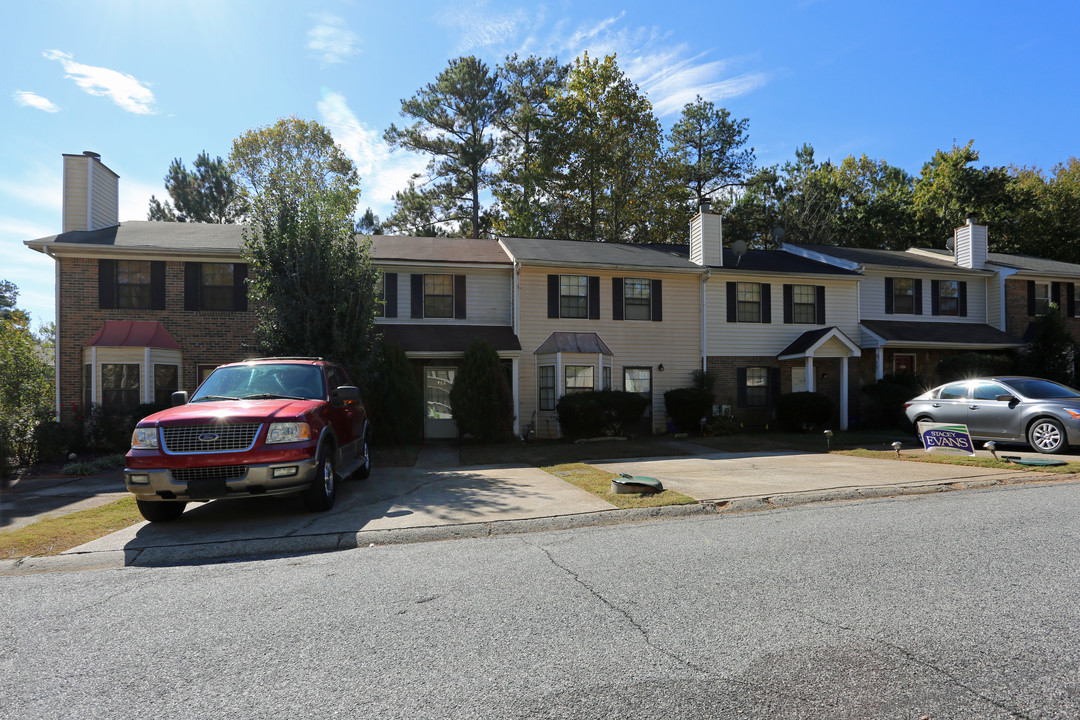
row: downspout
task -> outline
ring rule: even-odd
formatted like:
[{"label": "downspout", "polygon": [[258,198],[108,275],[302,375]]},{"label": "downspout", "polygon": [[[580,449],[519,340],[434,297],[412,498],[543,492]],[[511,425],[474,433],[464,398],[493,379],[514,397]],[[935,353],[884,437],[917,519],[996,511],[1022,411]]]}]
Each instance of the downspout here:
[{"label": "downspout", "polygon": [[[59,320],[60,302],[60,271],[58,259],[47,246],[44,253],[54,260],[54,338],[53,361],[54,366],[55,420],[59,422],[61,417],[60,372],[60,324]],[[81,378],[82,370],[80,362],[79,373]]]},{"label": "downspout", "polygon": [[707,353],[708,349],[707,338],[707,283],[711,277],[711,270],[706,267],[700,286],[700,301],[699,306],[701,309],[700,333],[701,339],[700,343],[701,347],[701,369],[703,373],[707,372]]}]

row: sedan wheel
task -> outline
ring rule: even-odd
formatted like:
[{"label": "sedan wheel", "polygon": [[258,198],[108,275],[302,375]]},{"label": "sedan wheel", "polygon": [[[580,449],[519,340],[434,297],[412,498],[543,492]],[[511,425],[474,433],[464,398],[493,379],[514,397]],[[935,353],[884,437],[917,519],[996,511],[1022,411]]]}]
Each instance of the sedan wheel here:
[{"label": "sedan wheel", "polygon": [[1065,432],[1063,426],[1057,421],[1049,418],[1036,421],[1029,429],[1029,442],[1034,449],[1041,453],[1056,453],[1064,451],[1067,445],[1065,439]]}]

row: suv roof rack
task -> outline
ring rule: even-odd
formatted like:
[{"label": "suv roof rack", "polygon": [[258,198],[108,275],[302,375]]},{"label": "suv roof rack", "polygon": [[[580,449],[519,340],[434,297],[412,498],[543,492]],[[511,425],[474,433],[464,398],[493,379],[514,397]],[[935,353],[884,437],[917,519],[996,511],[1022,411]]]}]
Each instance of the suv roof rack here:
[{"label": "suv roof rack", "polygon": [[272,357],[265,357],[249,358],[241,362],[246,362],[270,360],[286,360],[309,361],[324,361],[326,358],[321,357],[289,356],[276,356]]}]

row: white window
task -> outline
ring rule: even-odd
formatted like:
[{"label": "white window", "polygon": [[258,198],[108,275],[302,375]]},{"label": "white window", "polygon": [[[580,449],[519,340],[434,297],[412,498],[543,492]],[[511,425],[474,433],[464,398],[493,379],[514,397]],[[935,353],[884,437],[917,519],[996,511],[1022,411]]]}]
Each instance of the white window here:
[{"label": "white window", "polygon": [[651,320],[651,280],[640,278],[625,278],[623,283],[624,293],[624,316],[626,320]]},{"label": "white window", "polygon": [[762,323],[761,283],[738,282],[737,287],[737,322]]},{"label": "white window", "polygon": [[565,369],[565,392],[568,394],[575,392],[583,392],[595,390],[594,373],[595,368],[592,366],[580,366],[568,365]]}]

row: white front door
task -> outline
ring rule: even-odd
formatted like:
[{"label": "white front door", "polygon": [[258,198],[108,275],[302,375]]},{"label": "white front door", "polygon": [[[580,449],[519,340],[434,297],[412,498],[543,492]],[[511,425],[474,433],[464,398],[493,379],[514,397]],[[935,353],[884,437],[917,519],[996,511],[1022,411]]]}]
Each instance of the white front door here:
[{"label": "white front door", "polygon": [[450,403],[450,393],[456,373],[456,368],[450,367],[425,367],[425,437],[430,439],[449,438],[457,438],[457,430],[452,415]]}]

